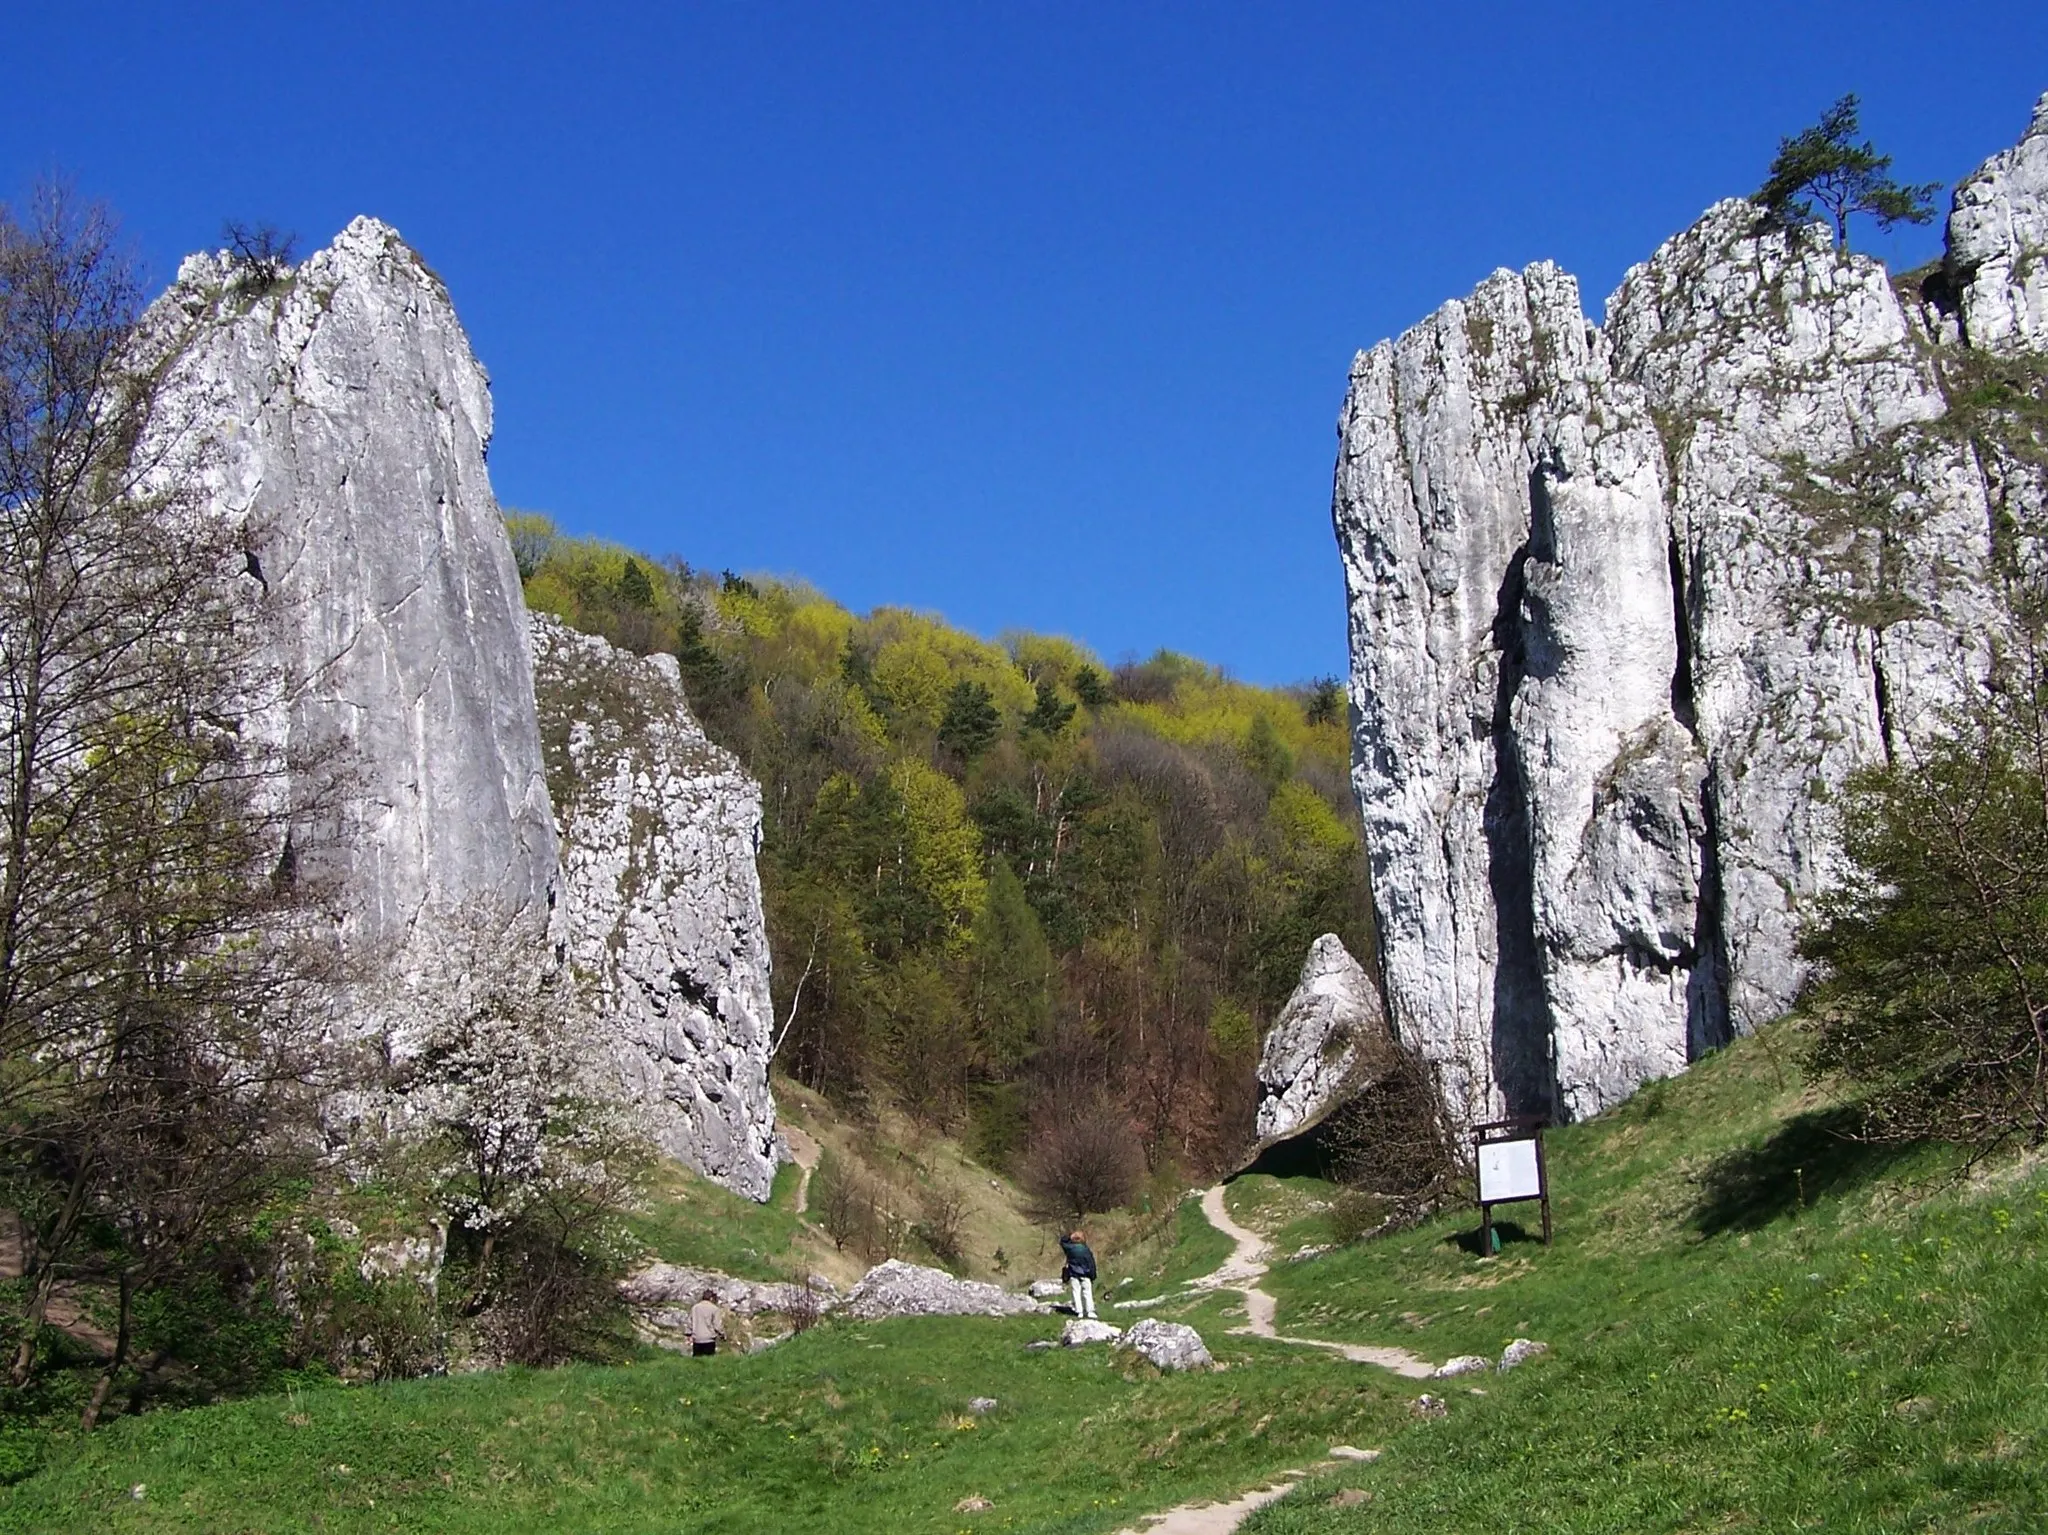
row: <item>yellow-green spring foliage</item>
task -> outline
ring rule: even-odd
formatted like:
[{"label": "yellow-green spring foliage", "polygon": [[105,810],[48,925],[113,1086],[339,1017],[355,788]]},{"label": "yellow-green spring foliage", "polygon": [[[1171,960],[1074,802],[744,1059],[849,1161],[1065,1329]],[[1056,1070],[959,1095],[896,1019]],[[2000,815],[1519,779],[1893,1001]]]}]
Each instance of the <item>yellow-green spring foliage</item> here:
[{"label": "yellow-green spring foliage", "polygon": [[1075,1113],[1124,1116],[1156,1167],[1221,1161],[1248,1130],[1257,1039],[1289,992],[1311,940],[1333,930],[1363,956],[1371,944],[1360,826],[1348,791],[1346,718],[1336,684],[1257,688],[1180,654],[1111,666],[1068,638],[1013,632],[992,643],[921,612],[885,607],[860,617],[802,583],[706,574],[557,531],[544,517],[508,517],[529,605],[635,650],[676,655],[693,705],[714,737],[737,753],[763,786],[767,836],[762,860],[780,1018],[796,1013],[777,1065],[816,1087],[854,1096],[882,1088],[940,1124],[971,1123],[984,1155],[1001,1161]]}]

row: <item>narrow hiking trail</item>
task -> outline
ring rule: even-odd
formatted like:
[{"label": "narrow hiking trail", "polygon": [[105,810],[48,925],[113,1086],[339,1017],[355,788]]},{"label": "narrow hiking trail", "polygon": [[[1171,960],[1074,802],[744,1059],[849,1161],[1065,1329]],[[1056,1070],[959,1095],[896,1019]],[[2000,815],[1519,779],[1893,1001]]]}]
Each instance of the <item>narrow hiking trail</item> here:
[{"label": "narrow hiking trail", "polygon": [[1374,1364],[1411,1379],[1429,1378],[1434,1368],[1430,1362],[1400,1347],[1353,1344],[1280,1335],[1275,1324],[1277,1300],[1257,1283],[1269,1270],[1270,1248],[1264,1238],[1234,1221],[1225,1204],[1225,1186],[1220,1184],[1205,1190],[1200,1204],[1206,1220],[1234,1241],[1233,1253],[1215,1270],[1191,1282],[1190,1288],[1206,1290],[1233,1289],[1244,1295],[1248,1326],[1233,1330],[1288,1344],[1330,1351],[1354,1362]]},{"label": "narrow hiking trail", "polygon": [[794,1159],[800,1170],[799,1182],[794,1202],[794,1213],[800,1218],[807,1213],[810,1184],[821,1157],[821,1147],[818,1141],[805,1131],[791,1124],[786,1123],[780,1127]]},{"label": "narrow hiking trail", "polygon": [[[1234,1242],[1233,1251],[1218,1268],[1188,1283],[1191,1290],[1234,1290],[1244,1296],[1248,1326],[1231,1330],[1286,1344],[1321,1349],[1355,1362],[1377,1365],[1411,1379],[1429,1378],[1434,1368],[1429,1361],[1398,1347],[1349,1344],[1281,1335],[1275,1324],[1277,1300],[1257,1283],[1269,1270],[1270,1247],[1263,1237],[1236,1222],[1228,1212],[1223,1184],[1206,1189],[1200,1202],[1205,1219]],[[1229,1535],[1255,1512],[1285,1497],[1310,1473],[1292,1468],[1230,1501],[1189,1503],[1146,1516],[1117,1535]],[[1332,1459],[1368,1459],[1378,1453],[1332,1447]]]},{"label": "narrow hiking trail", "polygon": [[1303,1480],[1305,1473],[1299,1470],[1289,1470],[1267,1485],[1245,1493],[1230,1502],[1185,1504],[1158,1514],[1143,1516],[1138,1525],[1125,1527],[1117,1535],[1228,1535],[1253,1513],[1282,1498]]}]

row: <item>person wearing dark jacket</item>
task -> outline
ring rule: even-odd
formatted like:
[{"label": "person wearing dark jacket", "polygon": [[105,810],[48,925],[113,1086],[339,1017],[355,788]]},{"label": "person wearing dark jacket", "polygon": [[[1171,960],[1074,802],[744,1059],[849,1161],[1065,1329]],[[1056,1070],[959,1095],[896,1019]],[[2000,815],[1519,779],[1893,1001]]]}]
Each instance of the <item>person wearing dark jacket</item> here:
[{"label": "person wearing dark jacket", "polygon": [[1059,1241],[1066,1260],[1061,1277],[1069,1283],[1075,1316],[1087,1319],[1096,1319],[1093,1288],[1097,1272],[1095,1257],[1086,1242],[1083,1231],[1076,1229]]}]

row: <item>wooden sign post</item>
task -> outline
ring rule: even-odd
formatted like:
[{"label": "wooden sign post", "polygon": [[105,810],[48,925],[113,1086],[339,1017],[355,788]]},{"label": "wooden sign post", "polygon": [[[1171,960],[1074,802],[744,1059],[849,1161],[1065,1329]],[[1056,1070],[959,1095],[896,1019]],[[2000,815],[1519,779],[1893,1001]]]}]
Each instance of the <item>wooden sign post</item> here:
[{"label": "wooden sign post", "polygon": [[1481,1257],[1491,1256],[1498,1251],[1491,1208],[1497,1204],[1535,1200],[1541,1201],[1543,1240],[1546,1247],[1552,1242],[1552,1223],[1542,1140],[1543,1118],[1524,1116],[1476,1125],[1473,1130],[1477,1144],[1478,1200],[1482,1216]]}]

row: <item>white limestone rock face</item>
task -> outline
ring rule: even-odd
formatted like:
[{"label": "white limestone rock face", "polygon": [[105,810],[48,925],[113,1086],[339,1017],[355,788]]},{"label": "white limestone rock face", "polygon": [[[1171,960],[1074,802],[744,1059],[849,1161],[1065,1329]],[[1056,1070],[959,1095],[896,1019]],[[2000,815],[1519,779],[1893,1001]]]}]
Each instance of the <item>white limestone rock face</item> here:
[{"label": "white limestone rock face", "polygon": [[[531,635],[517,571],[484,465],[491,424],[490,392],[441,282],[387,225],[358,218],[331,245],[267,285],[225,257],[193,256],[146,318],[137,345],[165,379],[153,452],[203,495],[198,511],[243,530],[251,570],[286,617],[268,666],[285,680],[270,726],[293,758],[343,776],[302,841],[329,861],[341,941],[366,976],[343,1005],[349,1026],[405,1055],[421,977],[478,930],[542,933],[587,985],[625,1100],[642,1105],[663,1149],[740,1193],[765,1200],[776,1162],[774,1107],[768,1091],[769,965],[755,859],[760,828],[759,791],[691,720],[672,660],[642,661],[554,625]],[[291,791],[308,804],[318,786],[308,778]],[[534,654],[545,663],[537,712]]]},{"label": "white limestone rock face", "polygon": [[1993,508],[2042,500],[2041,477],[1971,444],[1947,419],[1950,359],[2041,347],[2048,280],[2048,112],[2038,109],[2028,137],[1958,189],[1947,286],[1910,311],[1879,264],[1835,250],[1823,229],[1766,229],[1749,203],[1722,203],[1628,274],[1595,328],[1570,279],[1548,264],[1495,275],[1403,336],[1358,356],[1340,425],[1333,517],[1350,593],[1355,783],[1367,825],[1389,1018],[1397,1035],[1441,1064],[1452,1111],[1468,1121],[1510,1109],[1581,1117],[1785,1010],[1804,979],[1794,942],[1802,915],[1841,872],[1828,799],[1854,770],[1905,750],[1982,677],[2004,617],[1992,571]]},{"label": "white limestone rock face", "polygon": [[638,657],[540,614],[531,623],[540,733],[559,827],[567,958],[598,1018],[628,1099],[642,1105],[662,1149],[716,1181],[759,1201],[768,1198],[778,1157],[768,1070],[772,1025],[769,961],[756,860],[761,832],[760,790],[731,754],[711,742],[691,715],[672,656]]},{"label": "white limestone rock face", "polygon": [[1390,1040],[1378,987],[1335,934],[1325,934],[1313,942],[1297,986],[1263,1043],[1258,1071],[1261,1095],[1254,1130],[1259,1143],[1270,1144],[1310,1129],[1330,1111],[1368,1084],[1368,1064]]},{"label": "white limestone rock face", "polygon": [[522,592],[484,463],[493,420],[488,386],[441,282],[389,226],[361,217],[268,290],[223,257],[193,256],[145,318],[138,346],[165,370],[159,428],[176,439],[160,446],[203,490],[204,510],[243,529],[251,567],[287,618],[272,660],[287,688],[275,729],[295,759],[320,758],[351,776],[336,806],[342,823],[305,840],[334,848],[343,946],[385,971],[402,971],[441,913],[484,902],[511,919],[545,913],[556,871],[556,845],[535,724]]},{"label": "white limestone rock face", "polygon": [[1948,267],[1959,296],[1963,337],[1971,346],[1995,352],[2048,351],[2048,223],[2048,93],[2036,103],[2030,128],[2017,147],[1995,156],[1957,187],[1947,227]]},{"label": "white limestone rock face", "polygon": [[[1688,594],[1691,691],[1697,731],[1713,763],[1702,813],[1711,819],[1729,1025],[1746,1031],[1787,1009],[1804,974],[1793,950],[1801,910],[1838,875],[1829,796],[1854,769],[1894,751],[1964,684],[1995,611],[1987,596],[1990,514],[1981,477],[1965,448],[1912,430],[1940,418],[1948,404],[1882,265],[1835,249],[1820,227],[1758,233],[1752,207],[1728,201],[1625,277],[1607,312],[1618,365],[1638,380],[1664,425],[1675,466],[1671,530]],[[1883,551],[1871,531],[1844,529],[1848,498],[1869,492],[1894,503]]]},{"label": "white limestone rock face", "polygon": [[1351,598],[1356,785],[1367,826],[1389,1007],[1401,1037],[1439,1063],[1454,1113],[1482,1119],[1502,1102],[1551,1102],[1561,1051],[1575,1095],[1594,1106],[1683,1055],[1687,1001],[1670,974],[1690,950],[1697,883],[1684,806],[1696,766],[1683,732],[1667,729],[1676,642],[1663,522],[1661,453],[1639,391],[1610,377],[1605,338],[1584,319],[1575,282],[1547,263],[1496,275],[1401,338],[1359,356],[1342,420],[1334,515]]}]

